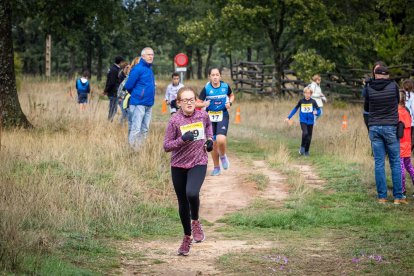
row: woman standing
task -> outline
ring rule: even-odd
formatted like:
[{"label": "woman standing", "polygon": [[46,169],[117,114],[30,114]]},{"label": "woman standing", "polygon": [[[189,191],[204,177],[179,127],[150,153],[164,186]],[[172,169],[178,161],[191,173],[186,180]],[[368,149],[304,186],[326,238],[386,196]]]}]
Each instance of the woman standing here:
[{"label": "woman standing", "polygon": [[171,161],[171,171],[174,188],[177,196],[179,207],[179,213],[184,232],[184,237],[181,245],[177,252],[180,255],[188,256],[193,237],[195,242],[202,242],[205,238],[201,223],[199,221],[199,208],[200,204],[199,195],[200,190],[205,178],[207,169],[208,157],[207,152],[213,151],[213,135],[212,126],[208,114],[202,110],[195,110],[196,95],[193,89],[188,87],[183,87],[178,91],[177,98],[177,104],[181,107],[175,116],[171,117],[166,132],[164,142],[164,148],[166,152],[172,152]]}]

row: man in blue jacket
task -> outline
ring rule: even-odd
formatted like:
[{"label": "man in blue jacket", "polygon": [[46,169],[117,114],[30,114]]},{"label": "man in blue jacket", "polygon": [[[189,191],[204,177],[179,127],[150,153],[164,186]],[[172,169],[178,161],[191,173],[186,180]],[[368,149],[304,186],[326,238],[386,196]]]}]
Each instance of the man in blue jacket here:
[{"label": "man in blue jacket", "polygon": [[129,102],[129,120],[131,125],[129,137],[128,137],[131,147],[135,148],[141,145],[149,130],[150,121],[155,98],[155,84],[154,75],[152,69],[152,65],[154,57],[154,53],[153,49],[147,47],[142,50],[140,62],[131,70],[127,81],[124,87],[131,95]]}]

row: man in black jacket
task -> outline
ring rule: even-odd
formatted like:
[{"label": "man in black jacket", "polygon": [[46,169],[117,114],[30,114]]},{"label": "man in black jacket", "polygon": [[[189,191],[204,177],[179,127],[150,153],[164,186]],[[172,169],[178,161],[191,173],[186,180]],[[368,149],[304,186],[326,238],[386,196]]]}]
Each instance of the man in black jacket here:
[{"label": "man in black jacket", "polygon": [[108,72],[107,75],[107,79],[104,91],[104,94],[108,96],[109,100],[109,107],[108,120],[112,122],[115,115],[117,111],[117,91],[120,84],[119,74],[122,69],[125,65],[126,63],[125,61],[122,57],[118,56],[115,59],[115,63],[110,67]]},{"label": "man in black jacket", "polygon": [[368,86],[364,106],[365,111],[369,113],[368,121],[369,131],[369,136],[371,141],[375,164],[375,177],[379,203],[387,203],[387,189],[385,171],[385,157],[388,153],[392,176],[394,204],[407,203],[403,198],[402,191],[400,159],[400,143],[397,134],[397,126],[399,119],[398,113],[399,95],[399,90],[397,85],[393,80],[389,79],[389,73],[386,67],[380,66],[375,69],[375,78]]}]

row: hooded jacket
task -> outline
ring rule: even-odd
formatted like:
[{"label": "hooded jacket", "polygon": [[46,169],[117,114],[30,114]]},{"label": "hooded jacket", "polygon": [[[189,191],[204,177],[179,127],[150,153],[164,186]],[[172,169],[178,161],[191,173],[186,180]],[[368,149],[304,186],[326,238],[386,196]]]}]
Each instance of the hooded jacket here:
[{"label": "hooded jacket", "polygon": [[398,112],[399,94],[399,90],[397,85],[394,80],[386,79],[376,79],[371,82],[367,87],[365,101],[364,106],[364,110],[369,113],[368,122],[368,126],[383,125],[396,126],[398,123]]},{"label": "hooded jacket", "polygon": [[131,95],[129,104],[134,105],[153,106],[155,97],[155,82],[154,75],[152,69],[152,65],[148,63],[142,58],[137,65],[133,67],[129,75],[124,87]]},{"label": "hooded jacket", "polygon": [[78,94],[86,94],[90,93],[90,88],[89,81],[85,78],[82,77],[76,81],[76,87]]}]

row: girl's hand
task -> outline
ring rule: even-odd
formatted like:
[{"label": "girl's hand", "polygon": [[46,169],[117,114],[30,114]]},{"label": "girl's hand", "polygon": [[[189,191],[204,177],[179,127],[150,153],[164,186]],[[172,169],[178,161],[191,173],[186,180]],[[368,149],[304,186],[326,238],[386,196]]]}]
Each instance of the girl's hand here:
[{"label": "girl's hand", "polygon": [[211,101],[212,100],[209,100],[204,102],[204,107],[208,107],[210,105]]},{"label": "girl's hand", "polygon": [[317,115],[317,111],[316,110],[312,112],[314,113],[312,114]]},{"label": "girl's hand", "polygon": [[327,99],[324,95],[324,97],[322,97],[322,100],[326,103],[327,103]]},{"label": "girl's hand", "polygon": [[205,142],[205,147],[207,152],[211,152],[213,149],[213,144],[214,146],[213,140],[209,139]]},{"label": "girl's hand", "polygon": [[226,103],[226,105],[225,105],[227,110],[230,110],[231,106],[230,103]]},{"label": "girl's hand", "polygon": [[288,118],[287,117],[284,121],[288,123],[289,123],[290,119]]}]

